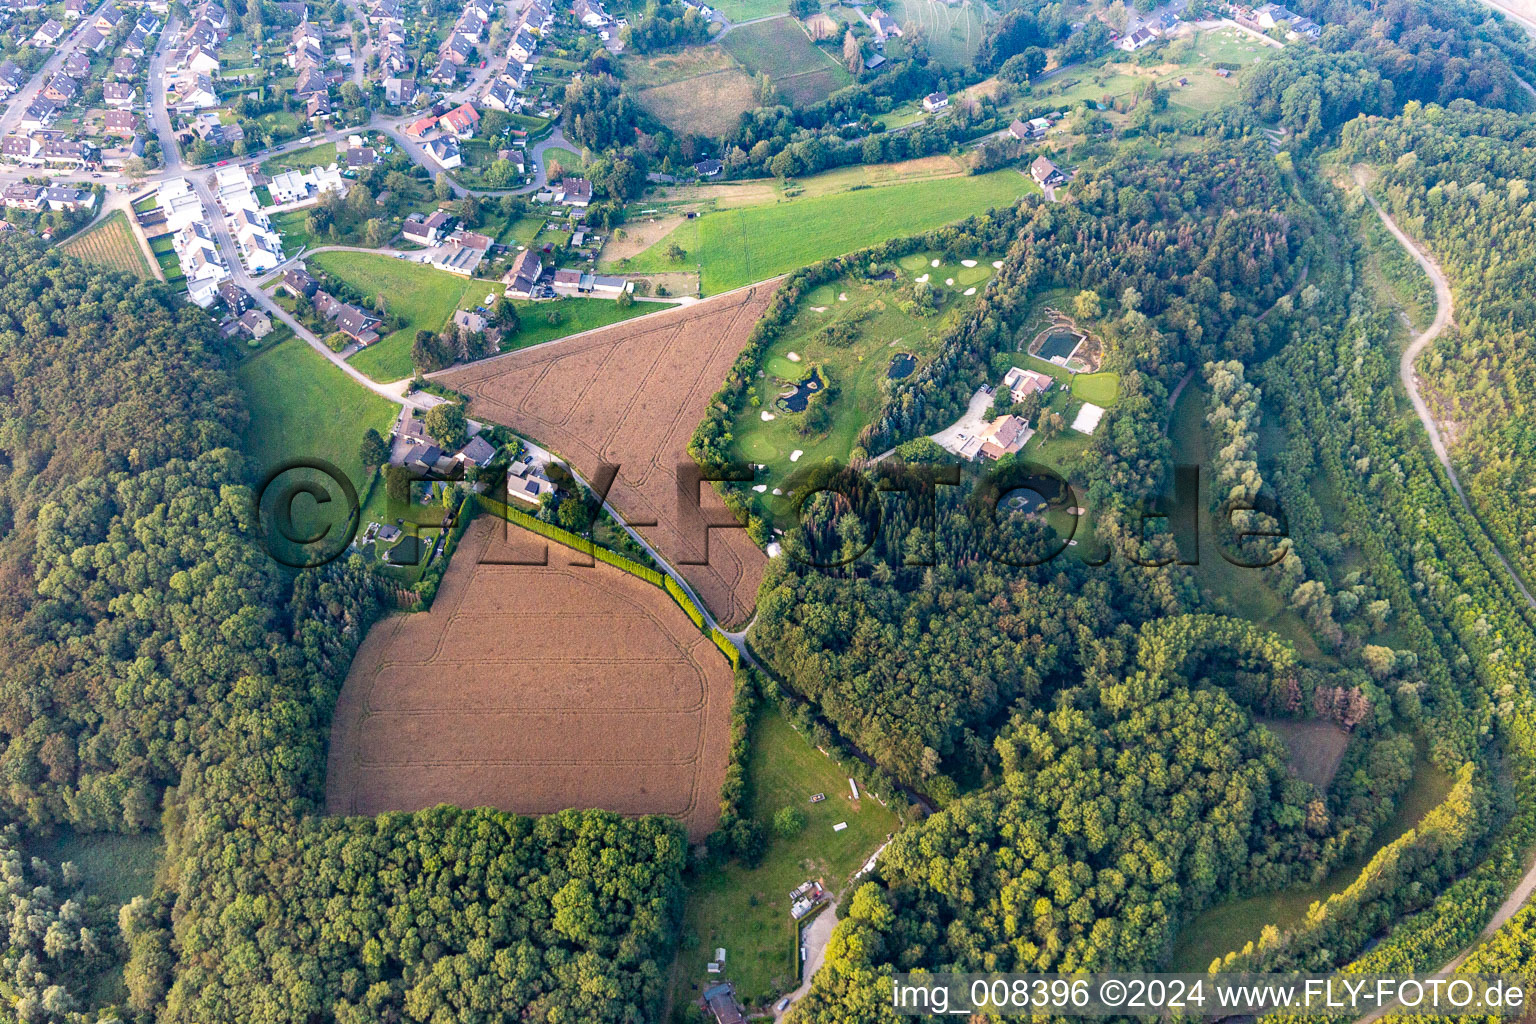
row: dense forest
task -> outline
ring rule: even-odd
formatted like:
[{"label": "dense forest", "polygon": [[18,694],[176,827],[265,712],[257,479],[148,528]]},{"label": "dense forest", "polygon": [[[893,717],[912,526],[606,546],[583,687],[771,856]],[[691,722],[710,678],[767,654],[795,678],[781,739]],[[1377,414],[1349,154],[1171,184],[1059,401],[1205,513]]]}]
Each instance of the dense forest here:
[{"label": "dense forest", "polygon": [[1536,317],[1526,285],[1536,267],[1536,233],[1530,184],[1536,177],[1536,126],[1530,118],[1456,102],[1448,109],[1410,104],[1397,119],[1354,122],[1343,133],[1343,157],[1379,168],[1375,192],[1398,220],[1425,242],[1454,284],[1455,322],[1418,364],[1454,444],[1455,458],[1476,505],[1496,531],[1504,548],[1520,559],[1529,579],[1536,571],[1536,417],[1529,398],[1536,393],[1536,362],[1532,351]]},{"label": "dense forest", "polygon": [[[626,820],[603,812],[569,812],[536,821],[496,812],[444,810],[363,820],[319,816],[329,715],[352,653],[378,610],[377,583],[357,562],[289,576],[260,549],[253,534],[250,469],[233,446],[247,419],[211,321],[163,286],[82,264],[32,240],[0,241],[0,436],[4,452],[0,701],[5,817],[36,831],[56,826],[129,832],[163,826],[167,853],[162,887],[111,917],[68,866],[17,858],[13,830],[0,845],[0,869],[12,904],[30,908],[27,929],[9,943],[29,1021],[95,1019],[98,1013],[164,1021],[521,1020],[523,1007],[540,1007],[549,1020],[640,1021],[655,1013],[675,933],[686,847],[681,828],[667,819]],[[125,1005],[92,1009],[84,995],[105,962],[125,962]]]}]

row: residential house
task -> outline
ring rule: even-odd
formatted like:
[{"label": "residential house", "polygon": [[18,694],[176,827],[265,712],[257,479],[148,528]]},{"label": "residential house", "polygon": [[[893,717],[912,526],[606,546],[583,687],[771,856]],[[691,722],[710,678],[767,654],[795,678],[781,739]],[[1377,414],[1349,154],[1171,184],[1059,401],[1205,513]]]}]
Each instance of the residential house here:
[{"label": "residential house", "polygon": [[93,22],[93,27],[97,28],[104,34],[109,34],[115,31],[122,22],[124,14],[114,5],[108,5],[102,9]]},{"label": "residential house", "polygon": [[219,297],[229,312],[236,316],[243,314],[247,309],[251,308],[252,302],[250,295],[241,288],[231,278],[219,283],[218,289]]},{"label": "residential house", "polygon": [[429,83],[445,87],[452,86],[457,80],[461,66],[448,59],[442,59],[429,76]]},{"label": "residential house", "polygon": [[508,57],[520,64],[530,62],[538,46],[538,39],[524,26],[519,26],[513,34],[508,47]]},{"label": "residential house", "polygon": [[611,298],[615,299],[631,289],[630,283],[625,279],[620,277],[597,275],[576,269],[562,269],[555,271],[553,286],[555,292],[562,295]]},{"label": "residential house", "polygon": [[1030,172],[1033,179],[1042,187],[1058,185],[1065,181],[1065,176],[1049,157],[1039,156],[1032,162]]},{"label": "residential house", "polygon": [[356,170],[373,165],[377,162],[377,153],[372,147],[364,146],[354,146],[348,148],[346,152],[346,162],[348,170]]},{"label": "residential house", "polygon": [[74,21],[83,17],[88,9],[85,0],[65,0],[64,11],[65,17],[67,21]]},{"label": "residential house", "polygon": [[60,109],[59,104],[40,95],[24,112],[21,120],[18,126],[18,130],[24,133],[45,129],[57,119]]},{"label": "residential house", "polygon": [[454,135],[458,139],[463,140],[472,138],[475,130],[480,121],[480,116],[474,107],[467,102],[441,116],[439,123],[440,127]]},{"label": "residential house", "polygon": [[312,298],[318,289],[318,282],[301,267],[286,270],[281,280],[281,285],[294,297]]},{"label": "residential house", "polygon": [[460,464],[471,463],[480,468],[484,468],[492,462],[496,453],[495,447],[478,435],[473,437],[457,452],[453,455],[453,459]]},{"label": "residential house", "polygon": [[137,135],[139,128],[137,116],[133,111],[115,110],[106,113],[104,117],[104,127],[107,134],[131,139]]},{"label": "residential house", "polygon": [[61,69],[65,75],[78,80],[83,80],[90,77],[91,61],[85,54],[77,51],[67,57]]},{"label": "residential house", "polygon": [[126,109],[135,105],[138,99],[138,92],[136,87],[126,83],[111,82],[104,85],[103,90],[103,98],[106,106],[120,110]]},{"label": "residential house", "polygon": [[80,94],[80,85],[76,80],[61,73],[56,73],[47,82],[42,92],[43,97],[65,106]]},{"label": "residential house", "polygon": [[401,43],[386,40],[381,45],[378,51],[379,65],[385,72],[396,75],[402,74],[413,66],[411,58]]},{"label": "residential house", "polygon": [[475,47],[473,42],[460,34],[452,33],[439,49],[440,56],[445,60],[461,66],[470,62],[475,53]]},{"label": "residential house", "polygon": [[611,25],[613,21],[599,0],[574,0],[573,11],[578,20],[585,26],[592,29],[596,29]]},{"label": "residential house", "polygon": [[421,139],[437,125],[437,117],[433,115],[426,115],[406,127],[405,133],[409,138]]},{"label": "residential house", "polygon": [[95,53],[100,53],[106,45],[109,38],[93,25],[83,31],[78,42],[79,49]]},{"label": "residential house", "polygon": [[543,268],[540,255],[535,249],[529,248],[520,253],[514,260],[510,268],[501,279],[507,286],[507,294],[531,299],[538,288],[538,283],[543,273]]},{"label": "residential house", "polygon": [[321,315],[332,322],[339,331],[364,348],[380,339],[375,328],[382,323],[382,319],[356,306],[341,302],[325,291],[317,291],[314,296],[315,307]]},{"label": "residential house", "polygon": [[416,87],[413,80],[393,77],[387,77],[384,82],[386,103],[396,106],[407,106],[414,100],[416,93]]},{"label": "residential house", "polygon": [[877,40],[882,42],[891,37],[899,37],[903,36],[903,31],[891,16],[881,8],[875,8],[871,11],[860,11],[861,15],[873,31]]},{"label": "residential house", "polygon": [[1049,120],[1042,118],[1036,118],[1026,122],[1015,119],[1010,125],[1009,130],[1010,135],[1020,141],[1031,141],[1043,138],[1046,134],[1050,126]]},{"label": "residential house", "polygon": [[57,21],[50,18],[37,30],[31,38],[31,45],[39,47],[51,47],[56,46],[58,42],[65,34],[64,26]]},{"label": "residential house", "polygon": [[722,982],[704,990],[701,1001],[704,1007],[713,1017],[717,1024],[746,1024],[747,1018],[735,998],[733,986],[728,982]]},{"label": "residential house", "polygon": [[177,79],[171,87],[167,97],[168,106],[172,109],[180,111],[203,109],[218,106],[219,100],[211,78],[205,74],[192,74]]},{"label": "residential house", "polygon": [[268,181],[268,188],[275,204],[282,205],[298,204],[317,199],[326,191],[335,191],[344,196],[349,186],[335,163],[323,168],[315,167],[302,172],[290,169],[280,173]]},{"label": "residential house", "polygon": [[406,453],[403,461],[404,465],[422,472],[430,472],[434,470],[437,464],[444,456],[443,450],[434,444],[423,443],[415,446]]},{"label": "residential house", "polygon": [[459,310],[454,313],[453,322],[459,333],[475,334],[485,332],[490,325],[489,319],[477,311],[469,310]]},{"label": "residential house", "polygon": [[7,97],[19,90],[27,83],[28,76],[14,61],[4,60],[0,65],[0,98]]},{"label": "residential house", "polygon": [[458,230],[451,234],[431,256],[428,261],[439,269],[463,276],[472,276],[489,251],[493,241],[490,237],[473,232]]},{"label": "residential house", "polygon": [[122,56],[115,58],[111,66],[111,71],[114,76],[120,79],[130,79],[136,76],[138,69],[138,62],[132,56]]},{"label": "residential house", "polygon": [[25,183],[16,183],[6,187],[0,195],[0,204],[8,208],[32,211],[41,210],[43,203],[44,187]]},{"label": "residential house", "polygon": [[524,455],[509,466],[507,480],[507,492],[510,497],[535,506],[539,505],[543,496],[547,494],[554,494],[557,488],[544,471],[543,467],[534,463],[531,457]]},{"label": "residential house", "polygon": [[590,205],[592,198],[593,190],[591,182],[584,179],[567,177],[563,179],[552,191],[554,200],[557,204],[579,208],[584,208]]},{"label": "residential house", "polygon": [[720,176],[723,170],[723,163],[717,159],[707,159],[694,164],[694,171],[702,178],[714,178]]},{"label": "residential house", "polygon": [[1009,390],[1015,402],[1023,401],[1030,394],[1047,392],[1054,386],[1054,379],[1048,375],[1037,371],[1011,367],[1004,377],[1002,383],[1003,387]]},{"label": "residential house", "polygon": [[934,92],[924,97],[922,101],[922,106],[924,110],[931,113],[947,108],[949,104],[949,99],[946,94],[939,92]]},{"label": "residential house", "polygon": [[1007,415],[994,420],[978,435],[981,441],[979,453],[982,457],[997,460],[1008,454],[1015,453],[1022,449],[1033,433],[1024,418],[1014,415]]},{"label": "residential house", "polygon": [[490,85],[482,98],[483,104],[498,111],[512,111],[517,104],[516,93],[508,79],[504,76],[498,76]]},{"label": "residential house", "polygon": [[402,226],[402,234],[408,241],[425,246],[437,245],[443,238],[447,227],[452,221],[452,217],[443,210],[437,210],[429,217],[424,217],[420,212],[409,214]]},{"label": "residential house", "polygon": [[310,66],[304,68],[299,74],[293,90],[294,95],[300,98],[306,98],[313,95],[327,93],[329,88],[325,73],[319,67]]},{"label": "residential house", "polygon": [[455,169],[462,165],[462,159],[460,147],[458,141],[451,136],[440,136],[427,142],[425,148],[434,160],[445,170]]},{"label": "residential house", "polygon": [[332,105],[328,93],[321,92],[310,95],[306,104],[306,117],[311,120],[316,120],[330,117],[332,113]]},{"label": "residential house", "polygon": [[1116,47],[1127,52],[1135,52],[1155,42],[1158,37],[1150,30],[1144,27],[1138,29],[1123,36],[1115,43]]},{"label": "residential house", "polygon": [[273,326],[270,318],[264,311],[253,309],[240,314],[239,322],[242,330],[254,339],[262,339],[272,332]]}]

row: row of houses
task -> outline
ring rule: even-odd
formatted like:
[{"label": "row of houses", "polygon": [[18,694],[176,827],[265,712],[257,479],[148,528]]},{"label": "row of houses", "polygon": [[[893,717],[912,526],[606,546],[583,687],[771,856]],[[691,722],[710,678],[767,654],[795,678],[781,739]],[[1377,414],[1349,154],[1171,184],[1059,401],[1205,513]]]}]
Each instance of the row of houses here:
[{"label": "row of houses", "polygon": [[256,185],[244,166],[230,165],[216,169],[214,179],[216,200],[225,216],[245,266],[253,273],[261,273],[276,267],[283,262],[282,240],[261,208],[255,193]]},{"label": "row of houses", "polygon": [[173,236],[173,247],[178,259],[190,300],[201,308],[208,309],[219,300],[219,285],[232,276],[209,226],[209,215],[187,178],[175,178],[162,183],[158,191],[158,209],[164,212],[167,227]]},{"label": "row of houses", "polygon": [[622,277],[595,274],[580,269],[546,267],[539,251],[529,248],[519,254],[501,280],[507,286],[506,294],[517,298],[534,299],[556,296],[606,298],[616,299],[627,293],[632,293],[633,284]]},{"label": "row of houses", "polygon": [[301,266],[284,272],[281,282],[282,287],[296,298],[304,298],[313,303],[316,311],[330,323],[333,328],[361,347],[366,347],[378,341],[380,337],[377,329],[382,323],[382,318],[362,308],[339,300],[319,287],[318,281]]},{"label": "row of houses", "polygon": [[337,164],[333,163],[324,167],[312,167],[302,171],[294,169],[285,170],[269,179],[267,185],[274,204],[283,207],[298,206],[317,201],[325,192],[332,191],[344,196],[350,185],[342,175]]},{"label": "row of houses", "polygon": [[167,107],[178,112],[187,112],[218,106],[220,102],[216,85],[220,71],[218,48],[229,37],[231,21],[227,10],[210,0],[206,0],[192,12],[192,17],[167,56],[165,76]]},{"label": "row of houses", "polygon": [[494,9],[491,0],[468,0],[438,51],[438,64],[429,77],[429,81],[439,86],[450,87],[456,83],[464,68],[475,59],[481,41],[494,15]]},{"label": "row of houses", "polygon": [[5,188],[0,195],[0,204],[7,208],[28,211],[71,211],[95,208],[96,197],[93,191],[71,186],[47,186],[24,183],[15,183]]},{"label": "row of houses", "polygon": [[28,166],[80,169],[96,161],[98,154],[96,147],[90,142],[68,138],[63,131],[39,128],[9,135],[0,141],[0,153],[6,161]]}]

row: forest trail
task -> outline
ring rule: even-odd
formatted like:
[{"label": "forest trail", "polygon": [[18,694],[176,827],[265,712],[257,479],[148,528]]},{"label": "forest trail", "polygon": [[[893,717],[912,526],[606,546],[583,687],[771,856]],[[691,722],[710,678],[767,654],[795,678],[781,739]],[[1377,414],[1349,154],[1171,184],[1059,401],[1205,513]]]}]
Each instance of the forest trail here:
[{"label": "forest trail", "polygon": [[[1419,355],[1452,321],[1453,301],[1447,278],[1433,258],[1402,230],[1380,205],[1368,189],[1363,170],[1356,167],[1354,177],[1371,206],[1391,234],[1413,256],[1433,282],[1436,299],[1436,315],[1431,323],[1403,352],[1400,364],[1400,378],[1456,493],[1469,513],[1476,517],[1451,464],[1437,425],[1418,389],[1414,366]],[[1536,889],[1536,863],[1532,863],[1507,898],[1498,908],[1473,944],[1435,973],[1445,977],[1457,970],[1480,944],[1488,940],[1523,907]],[[1532,608],[1536,610],[1536,601],[1501,550],[1494,543],[1494,549],[1510,579]],[[1357,1024],[1370,1024],[1388,1014],[1396,1003],[1359,1018]]]},{"label": "forest trail", "polygon": [[[1418,388],[1414,366],[1419,354],[1452,323],[1453,301],[1447,278],[1434,259],[1403,231],[1378,203],[1366,186],[1363,170],[1357,166],[1353,173],[1367,200],[1389,231],[1417,261],[1433,282],[1436,298],[1436,314],[1431,324],[1404,350],[1400,364],[1400,376],[1417,414],[1428,433],[1432,446],[1464,508],[1475,519],[1481,521],[1467,498],[1450,460],[1440,431]],[[1489,539],[1507,575],[1532,610],[1536,610],[1536,600],[1491,534]]]}]

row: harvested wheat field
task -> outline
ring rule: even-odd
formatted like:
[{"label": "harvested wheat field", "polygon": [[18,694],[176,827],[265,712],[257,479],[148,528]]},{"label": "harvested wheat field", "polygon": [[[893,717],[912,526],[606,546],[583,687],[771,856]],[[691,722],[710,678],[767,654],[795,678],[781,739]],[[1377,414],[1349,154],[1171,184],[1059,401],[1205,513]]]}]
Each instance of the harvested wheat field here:
[{"label": "harvested wheat field", "polygon": [[[740,528],[708,528],[699,513],[680,510],[677,469],[694,465],[686,452],[687,442],[778,283],[772,281],[563,341],[532,347],[435,376],[439,382],[470,396],[470,416],[510,426],[564,457],[590,482],[602,463],[620,467],[607,498],[685,578],[716,618],[727,625],[745,623],[751,615],[766,559]],[[699,504],[712,522],[734,522],[709,484],[704,484]]]},{"label": "harvested wheat field", "polygon": [[680,819],[696,841],[714,828],[729,749],[733,674],[723,656],[661,589],[601,562],[583,567],[584,556],[484,515],[466,533],[430,612],[393,615],[373,627],[354,660],[334,715],[327,780],[327,810],[338,815],[412,811],[446,803],[536,814],[590,806],[627,814],[663,813]]}]

